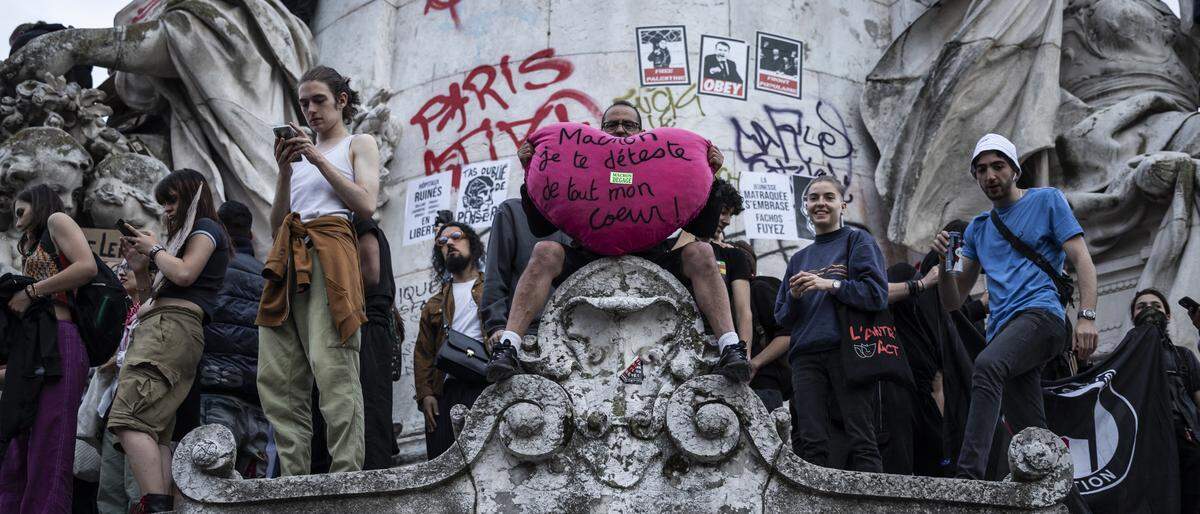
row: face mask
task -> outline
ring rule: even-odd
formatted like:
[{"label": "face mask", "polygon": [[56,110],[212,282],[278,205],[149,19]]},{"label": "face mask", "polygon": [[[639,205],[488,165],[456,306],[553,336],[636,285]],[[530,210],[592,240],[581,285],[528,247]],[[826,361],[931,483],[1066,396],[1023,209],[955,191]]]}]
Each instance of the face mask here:
[{"label": "face mask", "polygon": [[1168,322],[1166,315],[1160,310],[1153,308],[1147,308],[1142,310],[1134,320],[1135,326],[1147,325],[1147,324],[1159,327],[1161,330],[1166,331]]}]

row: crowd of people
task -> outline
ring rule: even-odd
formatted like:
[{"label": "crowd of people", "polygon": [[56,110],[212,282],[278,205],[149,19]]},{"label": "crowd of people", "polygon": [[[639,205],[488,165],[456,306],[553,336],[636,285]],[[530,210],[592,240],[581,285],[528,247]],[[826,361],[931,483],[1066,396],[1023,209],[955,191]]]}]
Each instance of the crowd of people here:
[{"label": "crowd of people", "polygon": [[[277,188],[270,215],[274,243],[260,261],[254,256],[251,211],[235,201],[217,205],[210,181],[194,170],[170,172],[152,191],[165,212],[166,238],[124,224],[117,278],[129,299],[119,319],[119,342],[90,371],[96,335],[82,336],[83,291],[104,274],[84,235],[50,186],[35,186],[19,194],[14,210],[23,258],[21,274],[0,277],[0,296],[6,303],[0,328],[6,380],[0,402],[0,512],[162,512],[174,508],[170,450],[199,424],[221,423],[234,433],[241,476],[263,478],[391,467],[398,450],[392,422],[392,383],[399,378],[399,347],[405,336],[396,312],[391,250],[383,231],[373,220],[379,188],[379,149],[370,135],[352,135],[346,128],[360,101],[344,75],[319,66],[302,75],[296,92],[309,132],[294,122],[276,131]],[[1009,139],[988,133],[964,167],[994,207],[973,219],[949,223],[919,263],[887,263],[871,232],[845,221],[846,192],[840,180],[817,176],[801,194],[816,240],[791,256],[783,277],[760,276],[751,244],[726,239],[726,229],[744,207],[736,186],[715,178],[705,207],[676,235],[637,255],[673,274],[694,294],[715,354],[710,372],[750,387],[770,411],[788,406],[793,420],[792,447],[799,456],[818,465],[851,470],[981,479],[1004,477],[1002,440],[1026,427],[1047,427],[1041,380],[1087,365],[1097,345],[1096,274],[1082,232],[1063,194],[1052,188],[1019,189],[1019,155]],[[517,349],[524,338],[537,333],[541,312],[554,288],[579,268],[601,258],[561,232],[537,210],[522,187],[521,196],[499,204],[487,245],[470,225],[439,216],[430,264],[442,284],[421,310],[412,361],[415,401],[424,418],[427,458],[435,459],[454,444],[450,407],[473,404],[487,386],[524,372]],[[1178,416],[1185,510],[1195,512],[1199,499],[1200,366],[1193,352],[1171,345],[1162,332]],[[845,357],[849,313],[890,313],[907,359],[904,381],[874,379]],[[1165,327],[1172,313],[1162,292],[1139,291],[1129,311],[1136,324]],[[619,138],[642,132],[641,116],[633,105],[618,100],[604,112],[600,129]],[[80,480],[76,439],[92,443],[100,455],[94,480]],[[1078,277],[1078,318],[1068,321],[1065,306],[1075,296],[1066,261]],[[722,167],[722,152],[710,146],[706,160],[714,171]],[[535,151],[527,142],[517,154],[526,167]],[[986,269],[985,294],[971,294]],[[1193,307],[1186,315],[1200,329],[1200,313]]]}]

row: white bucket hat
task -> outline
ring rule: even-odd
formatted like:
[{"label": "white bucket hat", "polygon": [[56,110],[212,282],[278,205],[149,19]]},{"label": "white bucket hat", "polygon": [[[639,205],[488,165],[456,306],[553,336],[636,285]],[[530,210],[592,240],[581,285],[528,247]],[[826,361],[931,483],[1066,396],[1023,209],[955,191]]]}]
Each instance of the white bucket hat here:
[{"label": "white bucket hat", "polygon": [[1019,162],[1018,154],[1014,144],[1009,140],[1003,136],[989,132],[979,139],[974,150],[969,171],[973,178],[974,174],[974,164],[976,160],[983,152],[992,151],[996,151],[1000,153],[1008,159],[1011,165],[1015,168],[1016,174],[1019,177],[1022,172]]}]

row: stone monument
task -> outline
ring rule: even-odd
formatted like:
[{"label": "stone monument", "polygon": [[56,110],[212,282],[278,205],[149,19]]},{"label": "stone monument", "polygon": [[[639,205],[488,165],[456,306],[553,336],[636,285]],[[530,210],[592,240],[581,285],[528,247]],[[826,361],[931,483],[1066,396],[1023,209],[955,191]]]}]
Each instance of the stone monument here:
[{"label": "stone monument", "polygon": [[458,441],[436,460],[391,469],[264,480],[244,480],[232,469],[236,451],[231,432],[219,425],[206,425],[187,435],[174,455],[173,474],[184,499],[177,512],[231,513],[344,511],[349,512],[900,512],[1066,512],[1061,503],[1071,486],[1072,464],[1064,442],[1046,430],[1028,429],[1014,438],[1009,454],[1012,476],[1004,482],[971,481],[842,471],[819,467],[799,459],[789,448],[790,419],[785,408],[769,413],[749,388],[708,373],[717,353],[703,341],[699,313],[686,289],[663,269],[633,256],[595,261],[567,279],[549,302],[540,336],[525,339],[519,358],[533,372],[487,388],[470,411],[458,405],[452,411]]}]

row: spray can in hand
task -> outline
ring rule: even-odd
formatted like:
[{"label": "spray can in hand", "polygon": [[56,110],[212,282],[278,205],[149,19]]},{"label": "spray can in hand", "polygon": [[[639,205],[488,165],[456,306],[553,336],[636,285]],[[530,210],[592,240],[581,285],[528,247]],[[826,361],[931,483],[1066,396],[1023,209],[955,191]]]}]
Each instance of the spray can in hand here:
[{"label": "spray can in hand", "polygon": [[952,231],[947,233],[949,241],[947,247],[945,259],[945,271],[952,276],[956,276],[963,271],[962,256],[962,233],[957,231]]}]

